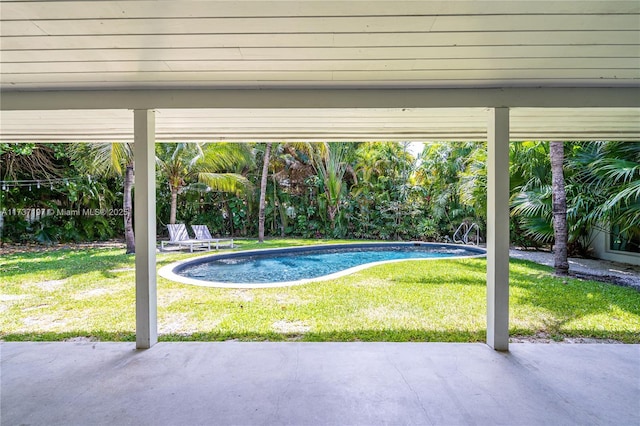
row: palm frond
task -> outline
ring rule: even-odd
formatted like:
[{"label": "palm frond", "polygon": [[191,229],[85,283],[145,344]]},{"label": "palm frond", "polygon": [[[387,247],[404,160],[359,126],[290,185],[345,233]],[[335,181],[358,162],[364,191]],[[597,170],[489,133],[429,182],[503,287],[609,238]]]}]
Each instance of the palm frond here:
[{"label": "palm frond", "polygon": [[238,194],[248,194],[253,188],[253,186],[247,178],[239,174],[231,173],[222,173],[200,172],[198,176],[199,181],[208,185],[211,189],[215,191],[230,192]]},{"label": "palm frond", "polygon": [[134,158],[132,145],[128,143],[100,143],[96,144],[73,144],[70,148],[72,157],[79,161],[81,167],[94,174],[101,175],[122,175],[125,166],[133,163]]},{"label": "palm frond", "polygon": [[535,240],[542,243],[550,243],[554,237],[554,232],[552,224],[547,220],[541,217],[524,217],[520,219],[525,234]]},{"label": "palm frond", "polygon": [[621,188],[606,204],[607,208],[612,208],[618,204],[633,203],[637,203],[638,200],[640,200],[640,179],[638,179]]},{"label": "palm frond", "polygon": [[635,179],[640,178],[640,163],[622,158],[603,158],[592,162],[591,167],[598,179],[598,183],[607,185],[612,183],[617,184],[628,183]]},{"label": "palm frond", "polygon": [[551,212],[552,192],[550,185],[537,189],[514,194],[510,200],[511,208],[511,215],[515,216],[532,217],[536,216],[541,217],[550,217]]},{"label": "palm frond", "polygon": [[206,143],[202,148],[203,155],[198,163],[200,171],[207,173],[226,172],[231,172],[238,171],[245,167],[249,167],[254,164],[254,160],[251,150],[247,144],[232,143],[226,142],[218,143]]}]

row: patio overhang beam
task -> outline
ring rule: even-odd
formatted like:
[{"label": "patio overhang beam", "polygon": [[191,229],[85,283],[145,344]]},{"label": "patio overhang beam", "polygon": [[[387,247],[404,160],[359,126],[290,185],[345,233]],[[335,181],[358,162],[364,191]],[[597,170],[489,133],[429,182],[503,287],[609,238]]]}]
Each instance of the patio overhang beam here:
[{"label": "patio overhang beam", "polygon": [[0,110],[63,110],[86,109],[129,109],[136,110],[198,108],[401,108],[489,108],[512,107],[552,108],[621,107],[640,107],[640,87],[601,87],[547,88],[481,88],[365,89],[251,89],[111,90],[83,91],[72,90],[58,91],[2,91]]}]

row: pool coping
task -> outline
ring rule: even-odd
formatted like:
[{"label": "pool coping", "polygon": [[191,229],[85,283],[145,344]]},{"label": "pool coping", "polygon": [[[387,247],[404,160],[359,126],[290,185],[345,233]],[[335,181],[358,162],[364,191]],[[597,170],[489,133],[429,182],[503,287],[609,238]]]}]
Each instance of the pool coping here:
[{"label": "pool coping", "polygon": [[[469,259],[486,257],[486,250],[478,246],[457,244],[414,241],[403,241],[401,242],[378,242],[356,243],[321,244],[276,248],[246,250],[242,251],[211,254],[187,259],[171,263],[159,269],[158,275],[173,282],[203,287],[245,289],[274,288],[296,286],[316,282],[326,281],[343,277],[365,269],[384,264],[411,261]],[[479,254],[466,256],[434,257],[399,259],[372,262],[356,266],[327,275],[299,280],[267,283],[243,283],[208,281],[194,279],[179,275],[175,273],[186,267],[217,259],[274,254],[291,253],[324,249],[357,248],[364,248],[388,246],[424,246],[442,246],[454,248],[463,248],[467,250],[479,252]]]}]

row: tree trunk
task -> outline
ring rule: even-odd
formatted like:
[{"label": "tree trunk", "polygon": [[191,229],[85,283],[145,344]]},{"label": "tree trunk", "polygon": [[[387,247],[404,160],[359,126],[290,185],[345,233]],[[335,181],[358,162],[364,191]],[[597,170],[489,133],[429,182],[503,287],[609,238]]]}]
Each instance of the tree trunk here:
[{"label": "tree trunk", "polygon": [[226,212],[227,212],[227,216],[229,220],[230,232],[231,237],[233,237],[235,232],[234,223],[233,213],[230,206],[229,205],[228,201],[223,197],[223,207]]},{"label": "tree trunk", "polygon": [[171,190],[170,216],[169,223],[170,224],[175,224],[176,222],[177,208],[177,201],[178,189],[172,186],[170,190]]},{"label": "tree trunk", "polygon": [[334,230],[335,228],[335,218],[337,214],[338,210],[337,206],[329,205],[327,207],[327,212],[330,224],[331,229]]},{"label": "tree trunk", "polygon": [[128,164],[126,168],[124,180],[123,208],[124,212],[124,227],[125,233],[126,253],[128,254],[135,253],[135,242],[133,226],[133,214],[132,191],[134,180],[134,173],[133,164]]},{"label": "tree trunk", "polygon": [[259,208],[259,242],[262,243],[264,242],[265,227],[265,207],[266,197],[267,183],[269,162],[272,143],[270,142],[266,144],[263,162],[263,167],[261,179],[260,193]]},{"label": "tree trunk", "polygon": [[564,276],[568,275],[569,269],[567,249],[568,238],[567,217],[567,207],[563,169],[564,157],[564,144],[560,141],[550,142],[550,154],[552,173],[552,192],[553,196],[552,200],[553,206],[553,223],[555,243],[554,252],[554,261],[555,275]]}]

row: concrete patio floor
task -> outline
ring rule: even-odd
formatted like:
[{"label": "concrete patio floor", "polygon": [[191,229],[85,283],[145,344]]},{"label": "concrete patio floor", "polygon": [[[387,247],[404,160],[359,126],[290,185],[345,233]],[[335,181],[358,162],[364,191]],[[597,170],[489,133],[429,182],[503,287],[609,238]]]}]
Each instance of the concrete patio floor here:
[{"label": "concrete patio floor", "polygon": [[253,343],[233,342],[201,343],[160,343],[148,350],[134,350],[134,343],[1,343],[1,424],[6,425],[367,425],[392,424],[463,425],[640,425],[640,345],[576,344],[512,344],[510,353],[497,352],[482,344],[420,343]]}]

